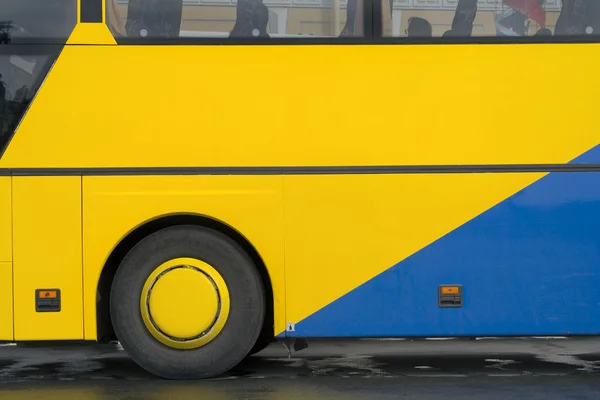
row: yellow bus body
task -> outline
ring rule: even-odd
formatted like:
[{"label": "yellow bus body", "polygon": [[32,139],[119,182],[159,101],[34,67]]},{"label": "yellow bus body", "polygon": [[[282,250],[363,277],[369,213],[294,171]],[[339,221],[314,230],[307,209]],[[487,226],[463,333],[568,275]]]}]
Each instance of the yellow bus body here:
[{"label": "yellow bus body", "polygon": [[[549,107],[564,98],[586,98],[586,77],[600,67],[598,60],[588,56],[598,45],[568,46],[557,45],[472,46],[332,46],[198,47],[194,46],[130,47],[112,45],[66,46],[2,159],[0,168],[73,168],[207,166],[280,166],[431,165],[565,163],[598,144],[599,137],[589,125],[596,110],[593,102],[564,102],[562,113],[547,113]],[[285,330],[285,320],[299,321],[383,269],[541,177],[540,173],[515,175],[263,176],[165,177],[161,176],[97,177],[15,177],[14,249],[52,248],[54,253],[35,252],[14,268],[27,274],[27,287],[23,288],[24,305],[15,304],[16,321],[28,321],[24,326],[47,327],[22,333],[15,325],[16,339],[95,339],[96,282],[111,251],[131,230],[150,220],[175,213],[192,213],[217,219],[237,229],[252,242],[266,262],[274,287],[276,310],[275,334]],[[64,309],[79,313],[85,300],[85,311],[77,318],[63,313],[64,322],[48,324],[32,307],[31,287],[44,287],[44,271],[54,274],[66,264],[83,272],[54,281],[54,286],[79,285],[71,298],[65,298]],[[39,199],[58,203],[84,201],[84,210],[57,224],[63,216],[39,206]],[[18,206],[37,215],[31,223],[49,230],[37,241],[31,237],[30,224],[19,219]],[[564,83],[549,76],[531,81],[531,71],[551,75],[568,68],[583,71]],[[381,261],[373,260],[372,252],[347,253],[345,249],[371,239]],[[382,215],[356,231],[354,217],[375,213]],[[527,68],[508,68],[496,58],[527,62]],[[460,90],[463,82],[480,76],[487,84]],[[454,214],[453,195],[461,204],[466,191],[471,204]],[[532,95],[515,97],[505,81],[526,89]],[[287,257],[288,292],[287,315],[285,307],[284,250]],[[282,81],[288,86],[278,102],[272,100]],[[497,117],[505,106],[511,109],[512,118],[504,121]],[[356,273],[341,275],[334,265],[343,265]],[[412,243],[393,244],[409,232]],[[283,239],[285,203],[287,210],[285,246]],[[235,74],[237,66],[244,65],[244,75]],[[251,94],[236,101],[236,92]],[[423,232],[427,219],[436,223]],[[15,298],[20,298],[19,285],[15,285]],[[65,248],[59,243],[80,243]],[[249,81],[246,76],[264,77]]]},{"label": "yellow bus body", "polygon": [[[198,216],[226,226],[249,243],[264,263],[272,291],[273,336],[283,337],[293,326],[425,247],[547,175],[545,171],[494,173],[445,173],[442,168],[453,166],[566,164],[600,144],[596,119],[600,44],[560,44],[288,45],[117,45],[105,23],[78,23],[0,159],[0,208],[0,341],[99,340],[98,303],[109,293],[98,291],[100,278],[114,251],[131,233],[153,221],[172,216]],[[41,288],[61,289],[61,312],[36,313],[34,291]],[[344,168],[360,166],[438,167],[435,173],[344,173]],[[316,167],[326,172],[304,173],[269,173],[267,168]],[[167,172],[173,168],[200,168],[198,173]],[[234,172],[217,172],[233,166]]]}]

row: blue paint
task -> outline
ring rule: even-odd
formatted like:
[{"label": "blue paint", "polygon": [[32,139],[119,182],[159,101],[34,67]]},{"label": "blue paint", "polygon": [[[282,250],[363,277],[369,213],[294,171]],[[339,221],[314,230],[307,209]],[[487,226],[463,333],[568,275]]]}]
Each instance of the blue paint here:
[{"label": "blue paint", "polygon": [[581,155],[571,161],[569,164],[600,164],[600,145],[597,145]]},{"label": "blue paint", "polygon": [[[600,173],[551,173],[399,263],[297,324],[295,332],[288,332],[286,336],[299,337],[482,336],[596,334],[600,332]],[[439,308],[437,302],[437,288],[439,284],[463,284],[464,304],[462,308]],[[598,163],[600,159],[600,145],[576,159],[572,163]]]}]

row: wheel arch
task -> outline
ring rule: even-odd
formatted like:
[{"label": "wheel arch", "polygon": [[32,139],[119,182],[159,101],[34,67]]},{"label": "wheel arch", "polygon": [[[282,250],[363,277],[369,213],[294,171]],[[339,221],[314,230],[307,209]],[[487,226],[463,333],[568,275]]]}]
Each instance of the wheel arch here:
[{"label": "wheel arch", "polygon": [[258,341],[271,340],[274,336],[274,300],[271,279],[264,261],[256,249],[248,239],[233,227],[219,220],[202,215],[186,213],[180,213],[161,216],[145,222],[136,227],[124,236],[111,252],[104,265],[98,281],[96,294],[97,302],[96,312],[97,334],[97,341],[104,343],[117,339],[113,330],[110,312],[110,292],[115,274],[121,262],[129,251],[138,243],[149,235],[165,228],[182,225],[194,225],[213,229],[227,236],[234,241],[248,254],[259,271],[265,292],[266,304],[265,320]]}]

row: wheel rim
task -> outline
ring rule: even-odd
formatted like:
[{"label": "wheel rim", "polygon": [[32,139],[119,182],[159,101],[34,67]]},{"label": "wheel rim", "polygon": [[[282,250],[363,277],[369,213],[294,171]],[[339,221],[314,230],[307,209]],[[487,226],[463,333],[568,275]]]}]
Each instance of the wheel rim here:
[{"label": "wheel rim", "polygon": [[191,349],[203,346],[215,339],[224,327],[230,311],[230,299],[228,289],[224,280],[216,270],[205,262],[191,258],[178,258],[163,263],[150,274],[143,287],[140,299],[140,308],[143,321],[150,334],[157,340],[166,346],[177,349]]}]

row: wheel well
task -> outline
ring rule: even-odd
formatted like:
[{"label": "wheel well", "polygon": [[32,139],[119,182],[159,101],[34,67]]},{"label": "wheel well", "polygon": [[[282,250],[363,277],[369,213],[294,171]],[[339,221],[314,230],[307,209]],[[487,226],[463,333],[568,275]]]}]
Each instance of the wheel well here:
[{"label": "wheel well", "polygon": [[268,341],[274,338],[274,302],[271,282],[264,262],[250,242],[234,229],[218,221],[206,217],[195,215],[172,215],[149,221],[128,234],[113,250],[106,262],[100,276],[97,291],[97,340],[102,343],[117,340],[112,325],[110,314],[110,292],[113,280],[119,265],[126,255],[136,244],[149,235],[162,229],[179,225],[195,225],[213,229],[233,239],[251,258],[260,273],[264,288],[267,301],[265,318],[259,340]]}]

